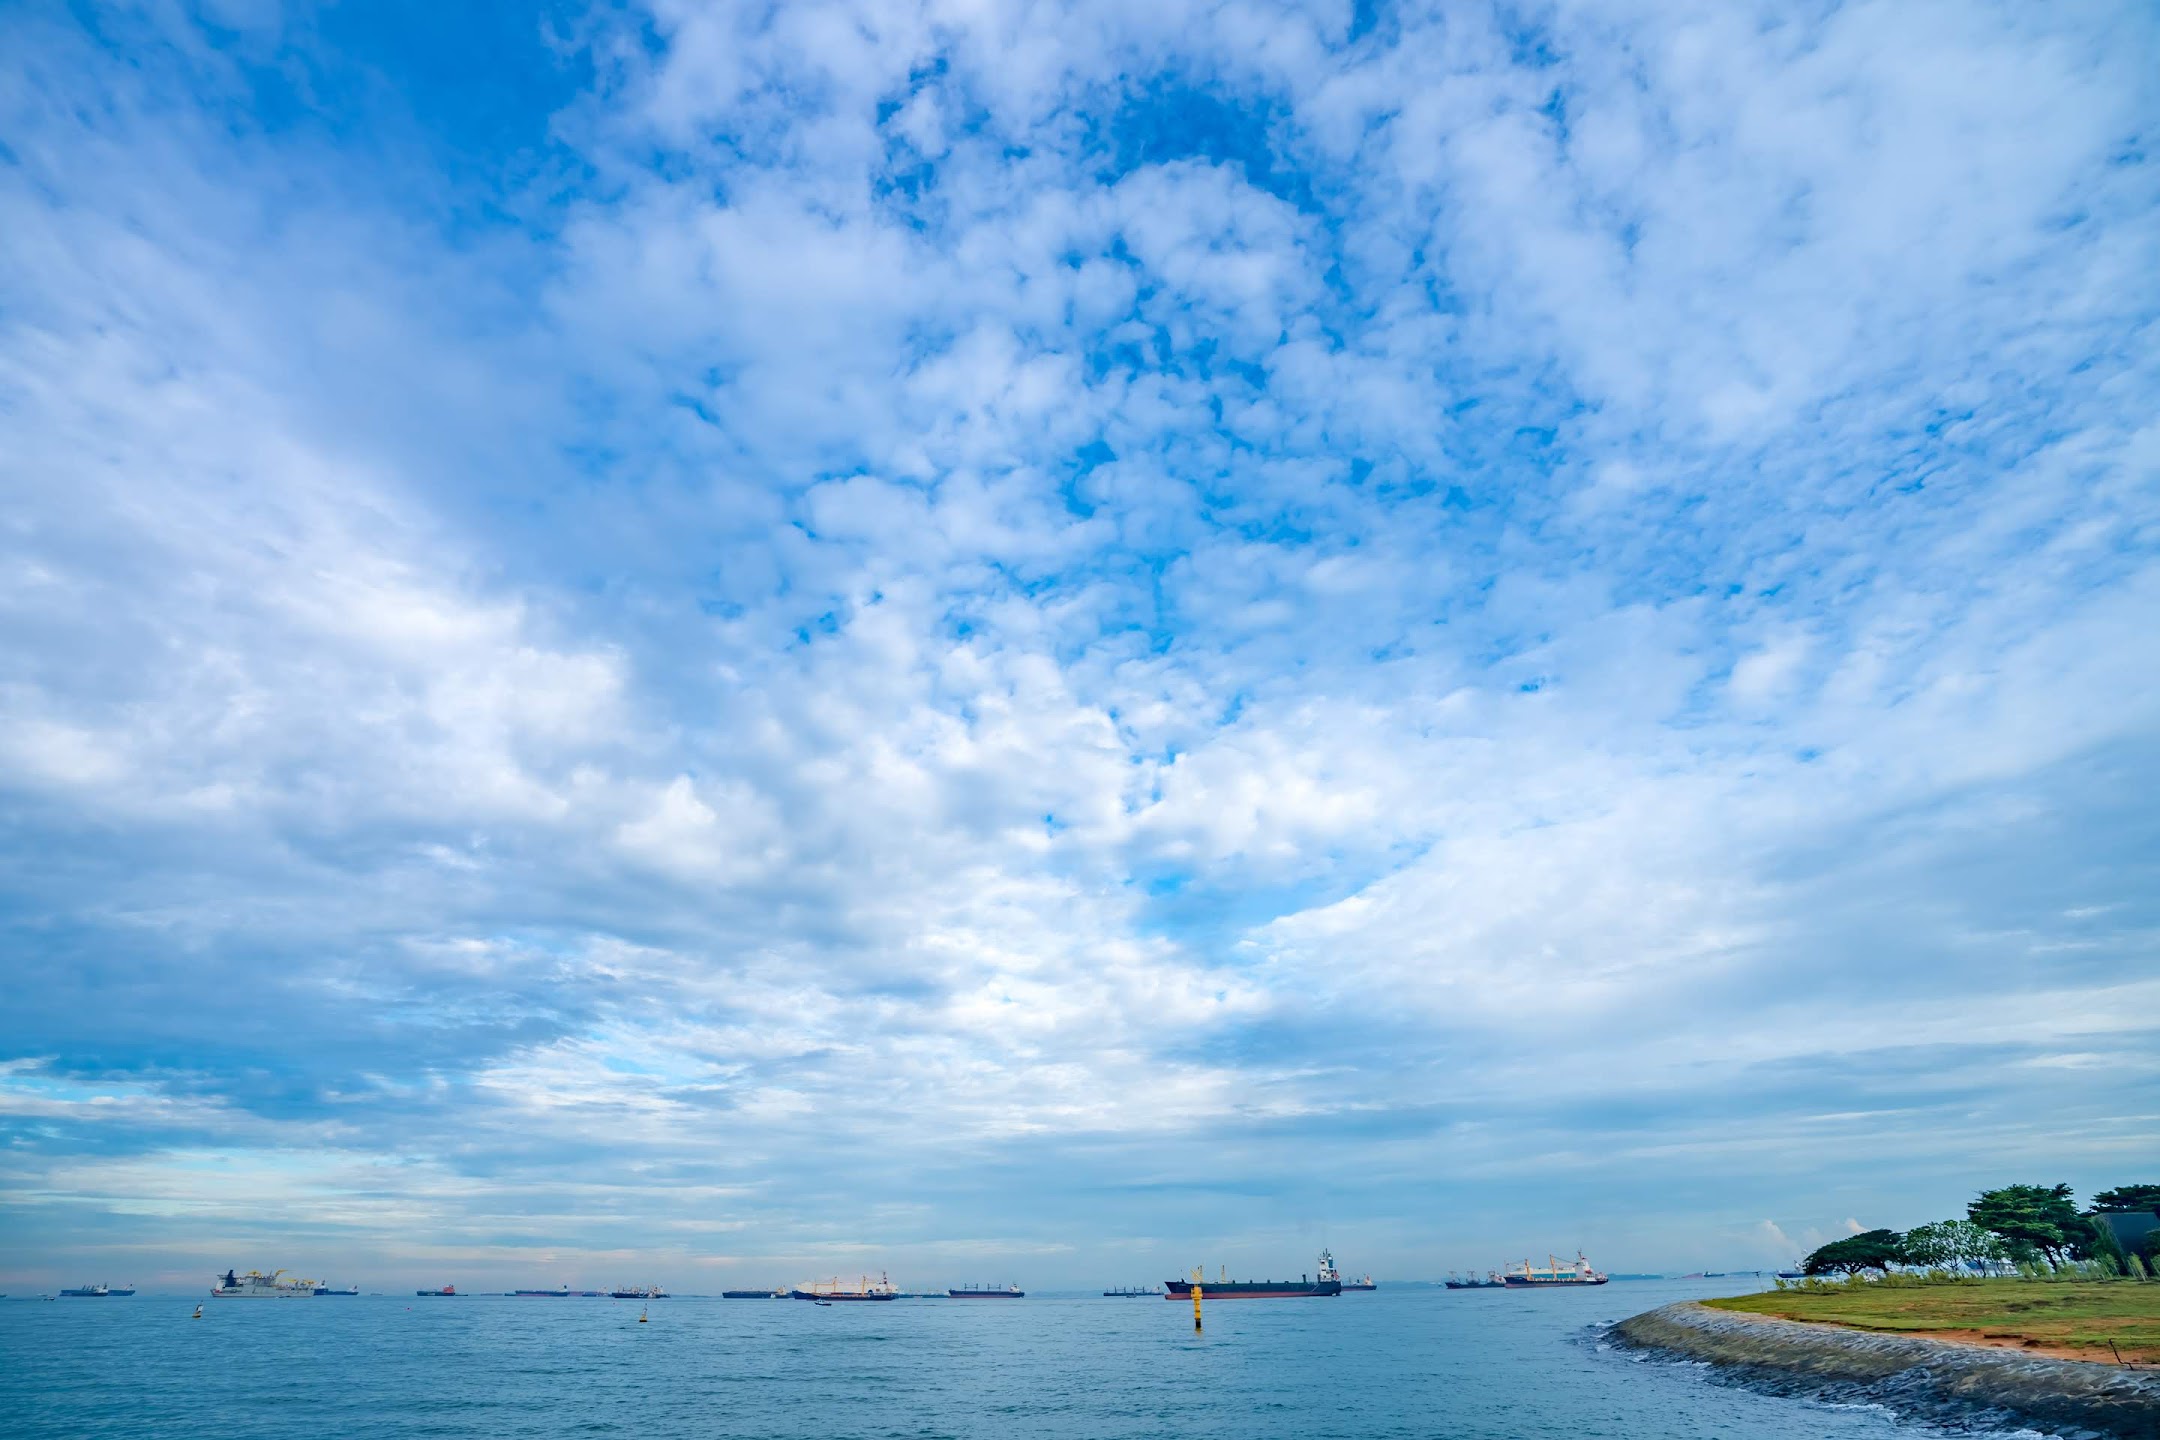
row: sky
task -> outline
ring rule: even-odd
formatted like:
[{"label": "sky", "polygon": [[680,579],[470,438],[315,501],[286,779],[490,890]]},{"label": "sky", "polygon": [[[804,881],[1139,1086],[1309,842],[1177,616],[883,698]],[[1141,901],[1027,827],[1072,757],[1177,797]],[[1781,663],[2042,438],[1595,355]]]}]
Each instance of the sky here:
[{"label": "sky", "polygon": [[690,1291],[888,1269],[899,1283],[1147,1284],[1195,1264],[1297,1274],[1325,1244],[1347,1268],[1407,1280],[1579,1249],[1622,1271],[1779,1265],[1848,1229],[1944,1219],[1985,1184],[2068,1181],[2080,1192],[2160,1177],[2160,19],[2140,3],[1387,3],[795,0],[787,4],[31,3],[0,16],[0,1287],[102,1280],[190,1290],[231,1265],[391,1286],[647,1282]]}]

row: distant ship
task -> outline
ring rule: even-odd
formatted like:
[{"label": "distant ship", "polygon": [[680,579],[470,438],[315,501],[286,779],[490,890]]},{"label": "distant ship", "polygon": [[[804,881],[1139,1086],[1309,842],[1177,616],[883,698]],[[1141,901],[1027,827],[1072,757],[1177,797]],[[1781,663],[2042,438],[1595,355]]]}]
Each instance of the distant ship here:
[{"label": "distant ship", "polygon": [[1481,1280],[1474,1275],[1464,1278],[1459,1278],[1452,1273],[1444,1283],[1447,1289],[1467,1289],[1504,1288],[1505,1283],[1496,1272],[1487,1272],[1487,1278]]},{"label": "distant ship", "polygon": [[1104,1297],[1125,1298],[1160,1298],[1164,1292],[1161,1286],[1151,1286],[1147,1287],[1113,1287],[1102,1292]]},{"label": "distant ship", "polygon": [[762,1299],[785,1298],[788,1292],[777,1288],[769,1290],[724,1290],[721,1298],[732,1299]]},{"label": "distant ship", "polygon": [[349,1296],[356,1297],[361,1293],[357,1284],[342,1288],[320,1285],[314,1286],[313,1293],[316,1297],[334,1296]]},{"label": "distant ship", "polygon": [[838,1278],[828,1281],[814,1281],[808,1290],[796,1289],[790,1292],[793,1299],[825,1303],[840,1302],[889,1301],[897,1299],[898,1291],[882,1271],[879,1280],[873,1283],[863,1276],[853,1287],[845,1286]]},{"label": "distant ship", "polygon": [[1190,1280],[1170,1280],[1165,1283],[1165,1298],[1174,1301],[1187,1299],[1194,1288],[1200,1289],[1204,1299],[1333,1297],[1339,1295],[1344,1287],[1329,1251],[1323,1250],[1320,1255],[1318,1275],[1312,1278],[1301,1276],[1298,1281],[1228,1281],[1226,1277],[1212,1283],[1205,1281],[1199,1268],[1194,1269]]},{"label": "distant ship", "polygon": [[1002,1286],[965,1286],[947,1289],[946,1295],[951,1298],[988,1298],[1009,1299],[1024,1298],[1025,1292],[1014,1283]]},{"label": "distant ship", "polygon": [[1575,1263],[1568,1267],[1561,1267],[1554,1256],[1548,1256],[1548,1268],[1533,1267],[1526,1258],[1519,1267],[1506,1271],[1502,1277],[1507,1288],[1522,1288],[1548,1286],[1600,1285],[1607,1283],[1610,1276],[1594,1270],[1579,1251]]},{"label": "distant ship", "polygon": [[508,1293],[514,1297],[525,1298],[545,1297],[550,1298],[598,1298],[602,1292],[581,1290],[573,1291],[565,1285],[554,1289],[518,1289]]},{"label": "distant ship", "polygon": [[610,1298],[647,1300],[657,1298],[668,1298],[668,1292],[656,1284],[644,1287],[633,1286],[618,1288],[610,1292]]},{"label": "distant ship", "polygon": [[104,1298],[114,1293],[107,1284],[96,1284],[62,1289],[57,1292],[61,1297],[76,1298]]},{"label": "distant ship", "polygon": [[265,1275],[254,1269],[241,1276],[229,1269],[213,1287],[211,1294],[214,1298],[262,1298],[266,1299],[313,1298],[316,1290],[312,1281],[290,1280],[283,1278],[285,1272],[280,1269]]},{"label": "distant ship", "polygon": [[1345,1292],[1360,1291],[1375,1291],[1378,1287],[1369,1273],[1361,1277],[1353,1278],[1345,1278],[1342,1283],[1342,1287]]},{"label": "distant ship", "polygon": [[416,1290],[415,1294],[420,1297],[455,1296],[457,1293],[453,1284],[447,1284],[439,1289],[424,1289]]}]

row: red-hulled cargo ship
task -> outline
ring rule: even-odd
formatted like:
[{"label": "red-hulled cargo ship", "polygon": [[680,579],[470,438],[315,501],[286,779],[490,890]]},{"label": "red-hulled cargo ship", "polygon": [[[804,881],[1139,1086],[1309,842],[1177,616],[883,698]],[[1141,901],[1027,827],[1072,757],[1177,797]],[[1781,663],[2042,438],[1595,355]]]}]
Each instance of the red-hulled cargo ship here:
[{"label": "red-hulled cargo ship", "polygon": [[1229,1281],[1225,1278],[1209,1283],[1197,1267],[1189,1280],[1172,1279],[1166,1282],[1165,1298],[1174,1301],[1188,1300],[1196,1286],[1205,1300],[1241,1298],[1305,1298],[1338,1296],[1344,1287],[1330,1252],[1323,1250],[1319,1258],[1319,1271],[1316,1277],[1301,1277],[1296,1281]]}]

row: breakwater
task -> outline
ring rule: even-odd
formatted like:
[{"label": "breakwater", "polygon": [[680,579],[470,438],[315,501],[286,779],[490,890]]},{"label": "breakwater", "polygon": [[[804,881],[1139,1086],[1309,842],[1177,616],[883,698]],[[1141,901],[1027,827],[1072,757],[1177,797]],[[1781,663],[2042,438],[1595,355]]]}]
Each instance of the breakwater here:
[{"label": "breakwater", "polygon": [[1838,1402],[1882,1404],[1904,1418],[1979,1426],[2036,1426],[2059,1435],[2108,1437],[2112,1440],[2160,1440],[2160,1372],[2031,1356],[1917,1337],[1878,1333],[1720,1310],[1684,1301],[1664,1306],[1615,1324],[1610,1334],[1616,1343],[1712,1364],[1724,1375],[1757,1390]]}]

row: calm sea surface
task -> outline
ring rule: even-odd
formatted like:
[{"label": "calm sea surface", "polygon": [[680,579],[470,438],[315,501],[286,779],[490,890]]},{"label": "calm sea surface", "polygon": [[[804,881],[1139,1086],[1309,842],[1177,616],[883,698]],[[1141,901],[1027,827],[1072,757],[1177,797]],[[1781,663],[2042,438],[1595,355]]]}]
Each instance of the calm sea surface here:
[{"label": "calm sea surface", "polygon": [[1326,1300],[1222,1302],[1208,1307],[1206,1334],[1193,1335],[1189,1307],[1156,1300],[1033,1296],[1018,1302],[899,1301],[869,1306],[679,1298],[653,1302],[642,1326],[637,1303],[579,1299],[328,1297],[302,1302],[207,1302],[201,1322],[186,1319],[197,1297],[0,1302],[0,1435],[16,1437],[165,1436],[511,1437],[586,1434],[662,1437],[1449,1437],[1906,1437],[1921,1433],[1874,1412],[1762,1396],[1707,1382],[1701,1368],[1642,1362],[1599,1347],[1594,1327],[1678,1298],[1756,1287],[1756,1282],[1617,1282],[1594,1292],[1522,1293],[1399,1288]]}]

